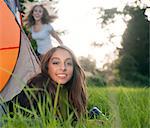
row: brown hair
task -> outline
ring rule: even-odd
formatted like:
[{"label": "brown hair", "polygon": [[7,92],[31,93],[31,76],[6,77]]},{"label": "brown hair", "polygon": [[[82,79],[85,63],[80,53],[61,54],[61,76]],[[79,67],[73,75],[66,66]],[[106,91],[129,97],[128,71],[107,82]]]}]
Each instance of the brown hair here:
[{"label": "brown hair", "polygon": [[54,52],[58,50],[59,49],[63,49],[69,52],[72,58],[73,62],[74,69],[73,70],[73,74],[71,80],[65,85],[63,86],[68,88],[69,98],[68,96],[69,100],[69,101],[74,108],[78,113],[79,117],[82,113],[86,112],[87,99],[86,92],[85,75],[83,70],[79,64],[74,54],[73,53],[68,47],[64,46],[57,46],[59,47],[55,47],[48,51],[42,59],[41,62],[41,70],[42,74],[46,74],[44,75],[48,76],[48,63]]},{"label": "brown hair", "polygon": [[48,24],[48,23],[53,21],[53,20],[57,18],[57,17],[53,15],[49,15],[49,14],[46,8],[42,5],[34,5],[29,13],[27,17],[28,17],[28,24],[27,22],[28,27],[30,27],[35,24],[35,20],[33,16],[32,16],[34,9],[38,6],[42,8],[43,10],[43,15],[41,20],[42,22],[42,24]]}]

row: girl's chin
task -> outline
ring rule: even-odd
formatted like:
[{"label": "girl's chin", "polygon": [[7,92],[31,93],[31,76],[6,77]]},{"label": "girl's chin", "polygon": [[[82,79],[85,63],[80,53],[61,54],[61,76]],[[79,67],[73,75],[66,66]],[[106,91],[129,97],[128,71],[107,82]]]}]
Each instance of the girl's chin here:
[{"label": "girl's chin", "polygon": [[59,81],[55,83],[62,85],[65,85],[68,81],[67,82],[65,81]]},{"label": "girl's chin", "polygon": [[35,21],[41,21],[41,18],[35,18],[34,17]]},{"label": "girl's chin", "polygon": [[58,85],[62,85],[62,86],[66,84],[68,82],[63,83],[65,82],[57,82]]}]

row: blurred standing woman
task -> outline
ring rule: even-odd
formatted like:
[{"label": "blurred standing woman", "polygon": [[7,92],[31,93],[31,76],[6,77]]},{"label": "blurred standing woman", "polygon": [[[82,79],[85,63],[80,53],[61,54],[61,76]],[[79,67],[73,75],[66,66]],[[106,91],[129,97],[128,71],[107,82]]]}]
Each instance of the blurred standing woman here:
[{"label": "blurred standing woman", "polygon": [[61,39],[59,37],[50,23],[51,21],[54,17],[49,15],[49,14],[45,7],[42,6],[44,5],[35,5],[31,10],[28,16],[28,26],[30,29],[30,33],[32,34],[28,36],[32,36],[30,37],[35,40],[37,44],[37,54],[40,59],[41,59],[41,58],[48,50],[52,48],[51,37],[50,35],[56,39],[61,46],[63,43]]}]

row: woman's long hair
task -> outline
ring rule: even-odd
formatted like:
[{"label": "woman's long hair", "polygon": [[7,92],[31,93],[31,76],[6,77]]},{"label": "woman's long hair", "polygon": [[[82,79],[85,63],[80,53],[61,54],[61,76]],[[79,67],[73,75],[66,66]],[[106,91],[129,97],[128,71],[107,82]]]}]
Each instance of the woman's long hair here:
[{"label": "woman's long hair", "polygon": [[50,16],[46,8],[42,5],[34,5],[30,12],[29,13],[28,17],[27,15],[28,19],[28,24],[27,22],[28,27],[30,27],[35,24],[35,19],[34,21],[33,13],[34,9],[38,6],[42,8],[43,10],[43,15],[41,20],[42,22],[42,24],[48,24],[48,23],[53,21],[53,20],[57,18],[57,16],[51,15]]},{"label": "woman's long hair", "polygon": [[[76,116],[80,116],[80,115],[85,113],[86,111],[87,99],[86,90],[85,75],[83,70],[79,64],[75,56],[71,50],[65,46],[57,46],[59,47],[55,47],[48,51],[44,57],[42,58],[41,63],[41,72],[47,76],[49,76],[48,71],[48,65],[49,61],[51,58],[54,52],[58,50],[56,49],[63,49],[69,52],[72,58],[73,62],[73,66],[74,66],[73,70],[73,74],[71,80],[64,85],[62,86],[65,87],[68,89],[68,93],[69,103],[73,106],[76,111],[78,115]],[[55,93],[55,88],[54,90],[52,86],[49,86],[51,91],[51,93]],[[50,85],[55,83],[51,80],[49,82]]]}]

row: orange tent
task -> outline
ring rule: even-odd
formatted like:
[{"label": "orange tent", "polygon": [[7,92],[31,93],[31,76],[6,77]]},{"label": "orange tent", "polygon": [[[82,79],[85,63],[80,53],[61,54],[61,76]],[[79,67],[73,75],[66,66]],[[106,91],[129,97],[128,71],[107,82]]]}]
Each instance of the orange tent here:
[{"label": "orange tent", "polygon": [[8,7],[4,2],[5,1],[0,1],[0,10],[1,8],[0,15],[0,92],[3,89],[10,77],[14,69],[17,59],[19,50],[20,40],[20,29],[15,19],[15,17],[14,15]]},{"label": "orange tent", "polygon": [[0,0],[0,98],[4,101],[8,101],[10,100],[22,90],[26,83],[28,79],[29,79],[34,75],[39,72],[40,72],[39,67],[39,61],[35,55],[35,54],[31,46],[30,42],[28,38],[24,32],[17,18],[17,17],[7,4],[2,0]]}]

